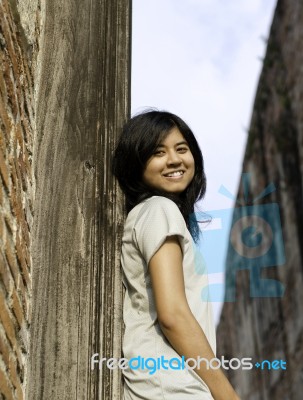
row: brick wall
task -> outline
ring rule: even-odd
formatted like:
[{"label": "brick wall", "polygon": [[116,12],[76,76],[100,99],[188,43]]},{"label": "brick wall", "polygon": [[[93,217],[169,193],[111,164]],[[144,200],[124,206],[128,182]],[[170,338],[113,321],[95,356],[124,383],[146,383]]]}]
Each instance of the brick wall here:
[{"label": "brick wall", "polygon": [[0,399],[25,399],[24,392],[26,380],[26,366],[28,354],[29,338],[29,328],[31,317],[31,271],[30,242],[33,213],[33,181],[32,170],[33,118],[33,80],[31,68],[27,58],[33,54],[33,47],[28,44],[20,21],[17,7],[15,1],[1,0],[0,5]]}]

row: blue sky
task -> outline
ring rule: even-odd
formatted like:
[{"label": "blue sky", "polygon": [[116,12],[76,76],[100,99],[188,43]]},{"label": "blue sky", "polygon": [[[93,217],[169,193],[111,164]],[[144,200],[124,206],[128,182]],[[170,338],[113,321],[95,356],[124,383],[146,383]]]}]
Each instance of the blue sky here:
[{"label": "blue sky", "polygon": [[[218,193],[219,186],[224,185],[231,193],[236,194],[239,185],[245,146],[255,93],[265,51],[265,40],[268,36],[275,6],[277,0],[133,0],[132,53],[132,113],[136,113],[147,107],[154,107],[174,112],[186,121],[195,133],[203,153],[208,184],[207,194],[202,204],[202,209],[207,211],[212,210],[233,208],[233,201]],[[220,303],[214,303],[215,319],[219,319]],[[217,276],[217,282],[222,281],[222,274]]]}]

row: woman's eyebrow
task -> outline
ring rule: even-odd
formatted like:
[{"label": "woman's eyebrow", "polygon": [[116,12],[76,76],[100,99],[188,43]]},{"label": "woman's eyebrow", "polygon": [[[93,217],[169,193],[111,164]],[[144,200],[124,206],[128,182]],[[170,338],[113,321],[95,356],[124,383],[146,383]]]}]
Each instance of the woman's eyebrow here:
[{"label": "woman's eyebrow", "polygon": [[[184,144],[188,146],[188,143],[186,141],[182,141],[177,143],[174,145],[177,146]],[[158,144],[160,145],[157,145],[157,148],[161,147],[165,147],[166,146],[162,144]]]},{"label": "woman's eyebrow", "polygon": [[185,141],[178,142],[176,145],[176,146],[184,144],[187,145],[189,144],[184,140]]}]

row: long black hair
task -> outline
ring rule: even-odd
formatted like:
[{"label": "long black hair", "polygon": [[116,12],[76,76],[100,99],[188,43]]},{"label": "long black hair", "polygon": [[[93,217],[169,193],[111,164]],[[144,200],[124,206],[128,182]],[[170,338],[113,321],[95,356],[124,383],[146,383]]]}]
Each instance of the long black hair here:
[{"label": "long black hair", "polygon": [[[178,206],[195,241],[198,241],[199,231],[198,224],[194,215],[194,204],[204,196],[206,189],[206,179],[204,171],[204,165],[202,153],[195,137],[188,125],[180,118],[174,114],[164,111],[157,111],[153,110],[144,112],[131,118],[124,126],[113,155],[112,166],[112,171],[126,197],[126,208],[127,212],[145,199],[155,195],[164,196],[174,201]],[[184,192],[178,195],[149,187],[143,182],[142,178],[143,172],[147,162],[154,152],[159,144],[170,132],[175,127],[177,127],[187,142],[195,162],[195,171],[193,179]]]}]

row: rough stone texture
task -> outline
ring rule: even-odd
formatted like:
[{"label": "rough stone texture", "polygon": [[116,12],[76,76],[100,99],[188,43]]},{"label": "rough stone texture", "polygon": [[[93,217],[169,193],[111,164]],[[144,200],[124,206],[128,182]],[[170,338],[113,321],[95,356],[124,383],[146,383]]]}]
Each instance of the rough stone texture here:
[{"label": "rough stone texture", "polygon": [[40,10],[41,4],[40,0],[16,0],[11,2],[11,4],[14,4],[14,11],[18,13],[23,31],[26,38],[27,44],[28,49],[35,48],[38,40],[39,40],[40,24],[41,21],[40,16]]},{"label": "rough stone texture", "polygon": [[[29,327],[31,320],[31,275],[32,271],[31,250],[31,238],[33,215],[34,184],[32,170],[33,139],[34,131],[34,86],[32,70],[33,62],[33,56],[37,49],[37,36],[33,32],[30,43],[20,21],[16,1],[0,0],[0,7],[0,391],[0,398],[23,400],[27,377],[27,363],[29,355]],[[34,15],[27,16],[34,32],[38,14],[37,1]],[[24,10],[27,7],[24,1]]]},{"label": "rough stone texture", "polygon": [[[244,269],[236,272],[235,267],[238,261],[229,247],[227,259],[226,286],[226,296],[232,296],[236,288],[236,302],[225,302],[218,328],[218,356],[223,355],[227,358],[238,357],[252,357],[254,361],[282,359],[287,360],[287,370],[229,370],[228,376],[240,394],[242,400],[301,400],[303,391],[303,316],[302,312],[303,298],[302,260],[303,240],[303,196],[302,187],[303,165],[303,2],[295,0],[278,0],[269,38],[267,52],[256,96],[243,166],[243,172],[251,174],[250,192],[246,204],[251,206],[254,200],[267,185],[273,182],[277,190],[260,200],[256,204],[279,203],[283,233],[286,260],[285,265],[262,268],[262,277],[276,280],[284,285],[285,291],[283,297],[251,298],[250,291],[253,270]],[[237,198],[244,199],[243,187],[240,186]],[[277,246],[275,257],[281,252],[282,247]],[[246,215],[243,207],[242,215]],[[271,296],[278,293],[273,291]]]}]

